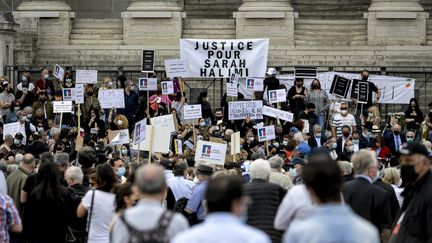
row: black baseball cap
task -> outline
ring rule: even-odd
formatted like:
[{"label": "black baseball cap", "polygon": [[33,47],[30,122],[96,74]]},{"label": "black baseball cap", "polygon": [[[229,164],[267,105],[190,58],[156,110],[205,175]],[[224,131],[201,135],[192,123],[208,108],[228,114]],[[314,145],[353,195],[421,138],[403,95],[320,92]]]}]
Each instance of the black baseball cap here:
[{"label": "black baseball cap", "polygon": [[400,149],[400,154],[403,155],[410,155],[419,154],[429,157],[429,153],[424,145],[416,141],[411,141],[413,142],[408,142],[403,144],[401,151]]}]

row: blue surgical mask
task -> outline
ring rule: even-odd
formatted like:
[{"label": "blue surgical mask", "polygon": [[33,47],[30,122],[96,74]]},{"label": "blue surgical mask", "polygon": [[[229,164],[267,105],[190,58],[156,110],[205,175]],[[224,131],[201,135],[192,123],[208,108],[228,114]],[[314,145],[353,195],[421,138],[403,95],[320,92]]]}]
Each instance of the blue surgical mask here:
[{"label": "blue surgical mask", "polygon": [[48,80],[49,78],[49,74],[45,74],[44,77],[45,80]]},{"label": "blue surgical mask", "polygon": [[128,150],[126,149],[122,149],[121,152],[121,154],[125,156],[126,154],[127,156]]},{"label": "blue surgical mask", "polygon": [[316,133],[318,134],[315,134],[316,139],[317,138],[321,138],[321,134],[320,133]]},{"label": "blue surgical mask", "polygon": [[279,147],[279,143],[273,143],[273,144],[277,149]]},{"label": "blue surgical mask", "polygon": [[122,167],[118,168],[115,174],[116,174],[116,176],[120,177],[124,176],[126,172],[126,168],[125,167]]},{"label": "blue surgical mask", "polygon": [[290,168],[289,173],[293,178],[297,176],[297,172],[295,168]]},{"label": "blue surgical mask", "polygon": [[24,76],[21,78],[22,82],[26,82],[27,81],[27,77]]},{"label": "blue surgical mask", "polygon": [[281,143],[285,146],[287,146],[288,142],[289,141],[284,141]]},{"label": "blue surgical mask", "polygon": [[359,144],[359,139],[353,139],[352,142],[354,144]]},{"label": "blue surgical mask", "polygon": [[336,149],[337,148],[337,144],[335,143],[333,143],[332,146],[333,149]]},{"label": "blue surgical mask", "polygon": [[15,138],[14,140],[14,144],[17,145],[21,144],[21,140],[19,140]]}]

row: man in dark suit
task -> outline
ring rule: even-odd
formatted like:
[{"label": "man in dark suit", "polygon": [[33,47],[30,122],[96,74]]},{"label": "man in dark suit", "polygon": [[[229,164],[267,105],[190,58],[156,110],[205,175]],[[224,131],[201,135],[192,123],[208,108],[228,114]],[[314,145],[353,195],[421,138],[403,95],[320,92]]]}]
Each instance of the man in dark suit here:
[{"label": "man in dark suit", "polygon": [[351,161],[356,172],[357,178],[344,184],[343,193],[345,201],[358,215],[369,221],[377,227],[381,234],[384,243],[388,238],[390,234],[391,220],[390,206],[388,193],[384,190],[372,184],[378,177],[378,163],[375,155],[373,152],[366,150],[361,150],[352,156]]},{"label": "man in dark suit", "polygon": [[339,154],[343,152],[344,152],[345,142],[352,139],[351,136],[351,129],[349,126],[345,125],[342,128],[342,136],[337,139],[337,145],[336,152]]},{"label": "man in dark suit", "polygon": [[308,140],[308,143],[311,148],[320,147],[327,141],[327,138],[323,135],[322,134],[322,129],[320,125],[316,124],[313,127],[313,133]]},{"label": "man in dark suit", "polygon": [[396,124],[392,126],[392,133],[387,136],[385,136],[385,144],[390,148],[390,152],[394,155],[399,153],[400,151],[401,146],[405,143],[406,143],[406,138],[404,134],[401,134],[401,126],[398,124]]},{"label": "man in dark suit", "polygon": [[365,137],[357,131],[353,131],[352,134],[352,140],[354,148],[354,152],[356,152],[362,149],[368,148],[371,147]]}]

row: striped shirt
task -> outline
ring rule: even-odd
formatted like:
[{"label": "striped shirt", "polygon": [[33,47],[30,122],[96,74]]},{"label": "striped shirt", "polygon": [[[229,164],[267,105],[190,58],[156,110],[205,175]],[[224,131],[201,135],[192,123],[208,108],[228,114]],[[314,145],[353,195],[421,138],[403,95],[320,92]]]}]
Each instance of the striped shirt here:
[{"label": "striped shirt", "polygon": [[348,125],[351,129],[352,132],[354,127],[356,126],[356,122],[354,117],[352,114],[348,114],[345,116],[340,115],[342,114],[336,114],[333,119],[332,123],[332,127],[336,127],[336,134],[337,138],[340,138],[342,135],[342,128],[344,125]]},{"label": "striped shirt", "polygon": [[17,210],[12,199],[8,195],[4,194],[0,194],[0,206],[1,204],[0,213],[0,243],[8,243],[9,241],[9,234],[8,232],[10,227],[14,225],[21,224],[21,220],[19,217],[18,211]]}]

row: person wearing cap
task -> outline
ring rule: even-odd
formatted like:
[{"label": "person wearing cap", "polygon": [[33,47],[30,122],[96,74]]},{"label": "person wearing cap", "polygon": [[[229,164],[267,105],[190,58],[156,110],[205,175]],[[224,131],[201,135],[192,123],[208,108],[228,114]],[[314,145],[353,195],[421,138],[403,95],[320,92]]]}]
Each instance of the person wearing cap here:
[{"label": "person wearing cap", "polygon": [[0,95],[0,102],[1,114],[4,122],[6,119],[7,114],[9,114],[10,110],[11,103],[15,101],[15,97],[13,93],[11,91],[9,84],[9,83],[6,79],[1,83],[3,92]]},{"label": "person wearing cap", "polygon": [[171,160],[167,159],[162,159],[159,163],[164,169],[164,174],[167,181],[175,177],[173,173],[173,162]]},{"label": "person wearing cap", "polygon": [[381,234],[383,242],[387,242],[392,222],[391,220],[391,216],[389,196],[387,192],[373,184],[379,177],[378,162],[374,152],[364,149],[354,153],[351,159],[356,175],[356,179],[345,183],[342,191],[346,204],[350,205],[353,211],[376,226]]},{"label": "person wearing cap", "polygon": [[251,180],[251,182],[245,185],[245,195],[251,199],[251,203],[248,206],[247,216],[248,215],[246,223],[251,226],[261,230],[268,234],[271,238],[273,242],[280,242],[282,237],[283,231],[276,230],[273,225],[277,210],[286,192],[283,188],[276,184],[270,183],[269,180],[271,173],[271,167],[269,161],[261,159],[259,159],[252,162],[249,169]]},{"label": "person wearing cap", "polygon": [[27,146],[23,145],[23,141],[24,137],[22,133],[21,132],[17,132],[14,137],[13,144],[10,146],[12,153],[16,154],[21,153],[19,154],[24,154]]},{"label": "person wearing cap", "polygon": [[296,185],[304,184],[304,182],[302,176],[303,167],[305,166],[305,163],[303,159],[299,158],[296,158],[292,159],[289,165],[290,165],[289,173],[292,178],[293,184]]},{"label": "person wearing cap", "polygon": [[266,77],[264,80],[264,92],[268,93],[268,91],[274,90],[278,89],[280,85],[280,81],[276,77],[277,72],[275,68],[269,68],[267,72],[266,73]]},{"label": "person wearing cap", "polygon": [[405,185],[405,189],[402,193],[404,200],[400,213],[392,230],[390,241],[391,243],[408,242],[432,242],[432,188],[431,161],[429,158],[429,154],[426,148],[418,142],[408,142],[402,146],[400,160],[402,184]]},{"label": "person wearing cap", "polygon": [[296,78],[295,81],[295,85],[290,88],[288,92],[287,98],[289,102],[291,108],[291,112],[294,114],[294,118],[297,119],[299,115],[299,113],[303,111],[306,107],[305,103],[306,97],[308,93],[307,89],[303,86],[304,82],[303,78]]},{"label": "person wearing cap", "polygon": [[205,217],[205,212],[203,202],[206,189],[207,189],[208,181],[213,172],[213,167],[203,164],[199,164],[196,170],[196,176],[198,180],[198,184],[194,187],[191,198],[189,199],[184,211],[185,211],[190,224],[192,225],[200,223],[204,221]]}]

